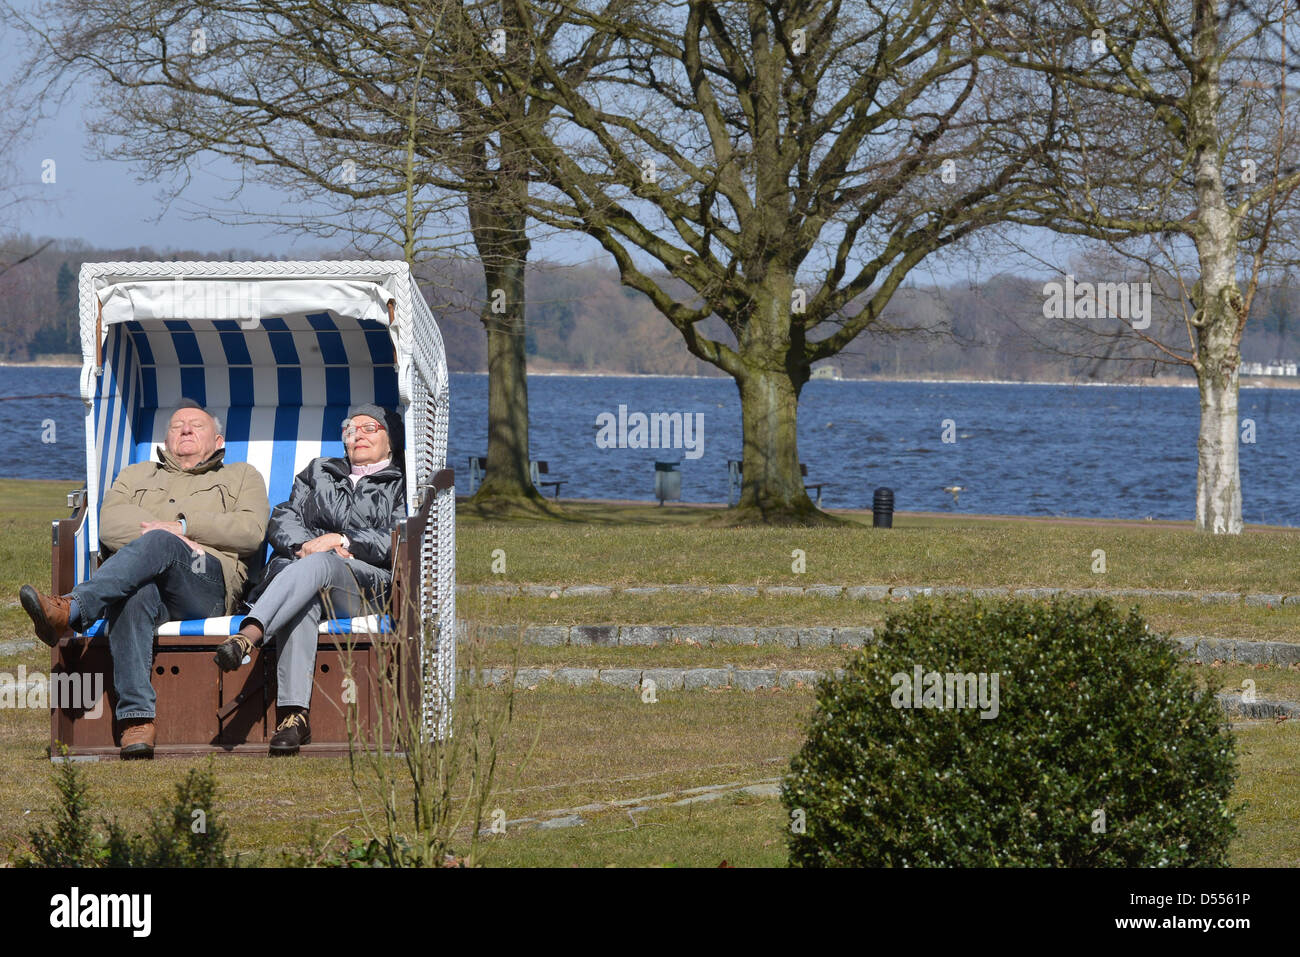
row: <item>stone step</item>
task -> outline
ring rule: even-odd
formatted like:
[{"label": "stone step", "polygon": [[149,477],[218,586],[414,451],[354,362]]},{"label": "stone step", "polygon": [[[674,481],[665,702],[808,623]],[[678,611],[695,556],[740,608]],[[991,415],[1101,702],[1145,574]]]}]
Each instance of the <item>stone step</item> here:
[{"label": "stone step", "polygon": [[[787,627],[694,625],[601,624],[597,625],[534,625],[523,627],[523,644],[554,647],[573,646],[613,647],[618,646],[650,646],[676,643],[706,647],[765,644],[796,648],[859,647],[874,639],[874,629],[870,627],[841,627],[821,626]],[[464,643],[471,627],[488,640],[515,641],[520,638],[520,627],[515,625],[479,624],[462,619],[457,621],[458,639]]]},{"label": "stone step", "polygon": [[[550,647],[610,647],[682,644],[710,647],[734,645],[773,645],[791,648],[858,648],[875,640],[875,629],[871,627],[793,626],[752,626],[604,624],[600,625],[533,625],[522,628],[523,644]],[[1217,660],[1235,663],[1285,665],[1300,663],[1300,643],[1228,639],[1205,636],[1184,636],[1171,639],[1186,657],[1208,663]],[[520,638],[521,627],[515,625],[481,624],[462,619],[457,621],[458,638],[463,644],[472,628],[489,640],[512,642]]]},{"label": "stone step", "polygon": [[[548,682],[573,687],[603,684],[640,693],[644,699],[650,692],[713,689],[749,691],[780,688],[788,690],[813,687],[823,676],[833,673],[836,678],[844,676],[844,669],[835,669],[831,672],[811,670],[748,669],[725,665],[721,667],[688,669],[666,668],[519,668],[514,671],[513,683],[516,688],[532,688]],[[1300,704],[1284,700],[1244,699],[1241,693],[1220,692],[1215,696],[1225,713],[1252,719],[1300,717]],[[500,685],[512,679],[509,668],[486,668],[479,671],[479,679],[488,686]],[[462,673],[463,681],[471,676]]]},{"label": "stone step", "polygon": [[736,584],[699,585],[675,584],[631,586],[490,583],[457,585],[458,593],[503,597],[520,596],[551,598],[606,598],[616,596],[648,596],[682,594],[710,596],[773,597],[811,597],[877,601],[902,601],[921,596],[970,596],[984,598],[1015,597],[1037,599],[1064,596],[1121,600],[1146,599],[1199,602],[1203,604],[1241,604],[1264,607],[1300,604],[1300,594],[1151,589],[1115,589],[997,586],[855,585],[811,584],[804,586],[777,585],[759,586]]}]

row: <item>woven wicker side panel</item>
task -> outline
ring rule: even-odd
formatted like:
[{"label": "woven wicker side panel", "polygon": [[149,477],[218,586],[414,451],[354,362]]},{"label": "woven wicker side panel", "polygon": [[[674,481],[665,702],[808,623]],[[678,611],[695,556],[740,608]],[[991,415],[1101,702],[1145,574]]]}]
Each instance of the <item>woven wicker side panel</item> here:
[{"label": "woven wicker side panel", "polygon": [[[453,489],[437,493],[429,525],[421,542],[421,613],[426,641],[421,650],[423,670],[423,717],[425,733],[443,739],[452,733],[451,708],[455,693],[455,498]],[[430,310],[412,282],[411,312],[414,370],[410,414],[415,416],[418,446],[415,456],[417,480],[422,492],[431,493],[432,476],[446,465],[450,403],[449,381],[442,338]]]}]

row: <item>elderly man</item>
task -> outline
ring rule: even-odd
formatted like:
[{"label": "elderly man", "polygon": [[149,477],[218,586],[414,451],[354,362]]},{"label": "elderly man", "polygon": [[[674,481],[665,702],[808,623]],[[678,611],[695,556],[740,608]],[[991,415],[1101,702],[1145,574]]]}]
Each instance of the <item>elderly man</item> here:
[{"label": "elderly man", "polygon": [[114,554],[67,596],[45,596],[28,584],[20,589],[20,602],[34,622],[36,636],[53,647],[70,627],[81,631],[106,614],[118,702],[115,715],[122,722],[121,757],[152,757],[155,740],[155,693],[150,680],[155,628],[166,620],[211,617],[230,614],[247,578],[247,562],[263,545],[269,513],[266,486],[258,470],[245,463],[224,463],[222,424],[191,399],[184,399],[171,416],[165,445],[158,452],[159,461],[135,464],[124,468],[104,498],[99,514],[99,539]]}]

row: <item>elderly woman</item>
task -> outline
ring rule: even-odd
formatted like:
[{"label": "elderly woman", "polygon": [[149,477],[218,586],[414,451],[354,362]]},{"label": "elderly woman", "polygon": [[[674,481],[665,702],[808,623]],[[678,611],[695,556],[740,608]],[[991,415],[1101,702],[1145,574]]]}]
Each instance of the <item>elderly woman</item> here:
[{"label": "elderly woman", "polygon": [[402,422],[396,412],[368,403],[352,408],[342,426],[347,458],[316,458],[296,477],[289,501],[273,509],[267,537],[275,552],[238,633],[218,648],[215,660],[224,671],[234,671],[265,634],[278,643],[278,726],[270,742],[271,754],[293,754],[310,741],[309,709],[315,669],[318,627],[327,603],[333,617],[352,617],[381,606],[391,582],[391,529],[405,514],[405,483],[401,466]]}]

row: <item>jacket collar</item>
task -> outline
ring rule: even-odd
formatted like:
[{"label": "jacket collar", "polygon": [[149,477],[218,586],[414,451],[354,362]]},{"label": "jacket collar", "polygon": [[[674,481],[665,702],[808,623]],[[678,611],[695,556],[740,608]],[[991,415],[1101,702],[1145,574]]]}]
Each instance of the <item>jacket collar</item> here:
[{"label": "jacket collar", "polygon": [[[322,470],[337,477],[348,478],[351,472],[351,466],[346,458],[326,458],[322,463]],[[398,464],[401,460],[397,454],[392,456],[389,466],[366,477],[372,479],[391,479],[395,477],[399,478],[404,474]]]},{"label": "jacket collar", "polygon": [[222,467],[223,463],[225,448],[217,449],[209,458],[186,470],[173,455],[164,446],[159,446],[157,451],[159,460],[166,471],[186,472],[197,474],[207,472]]}]

